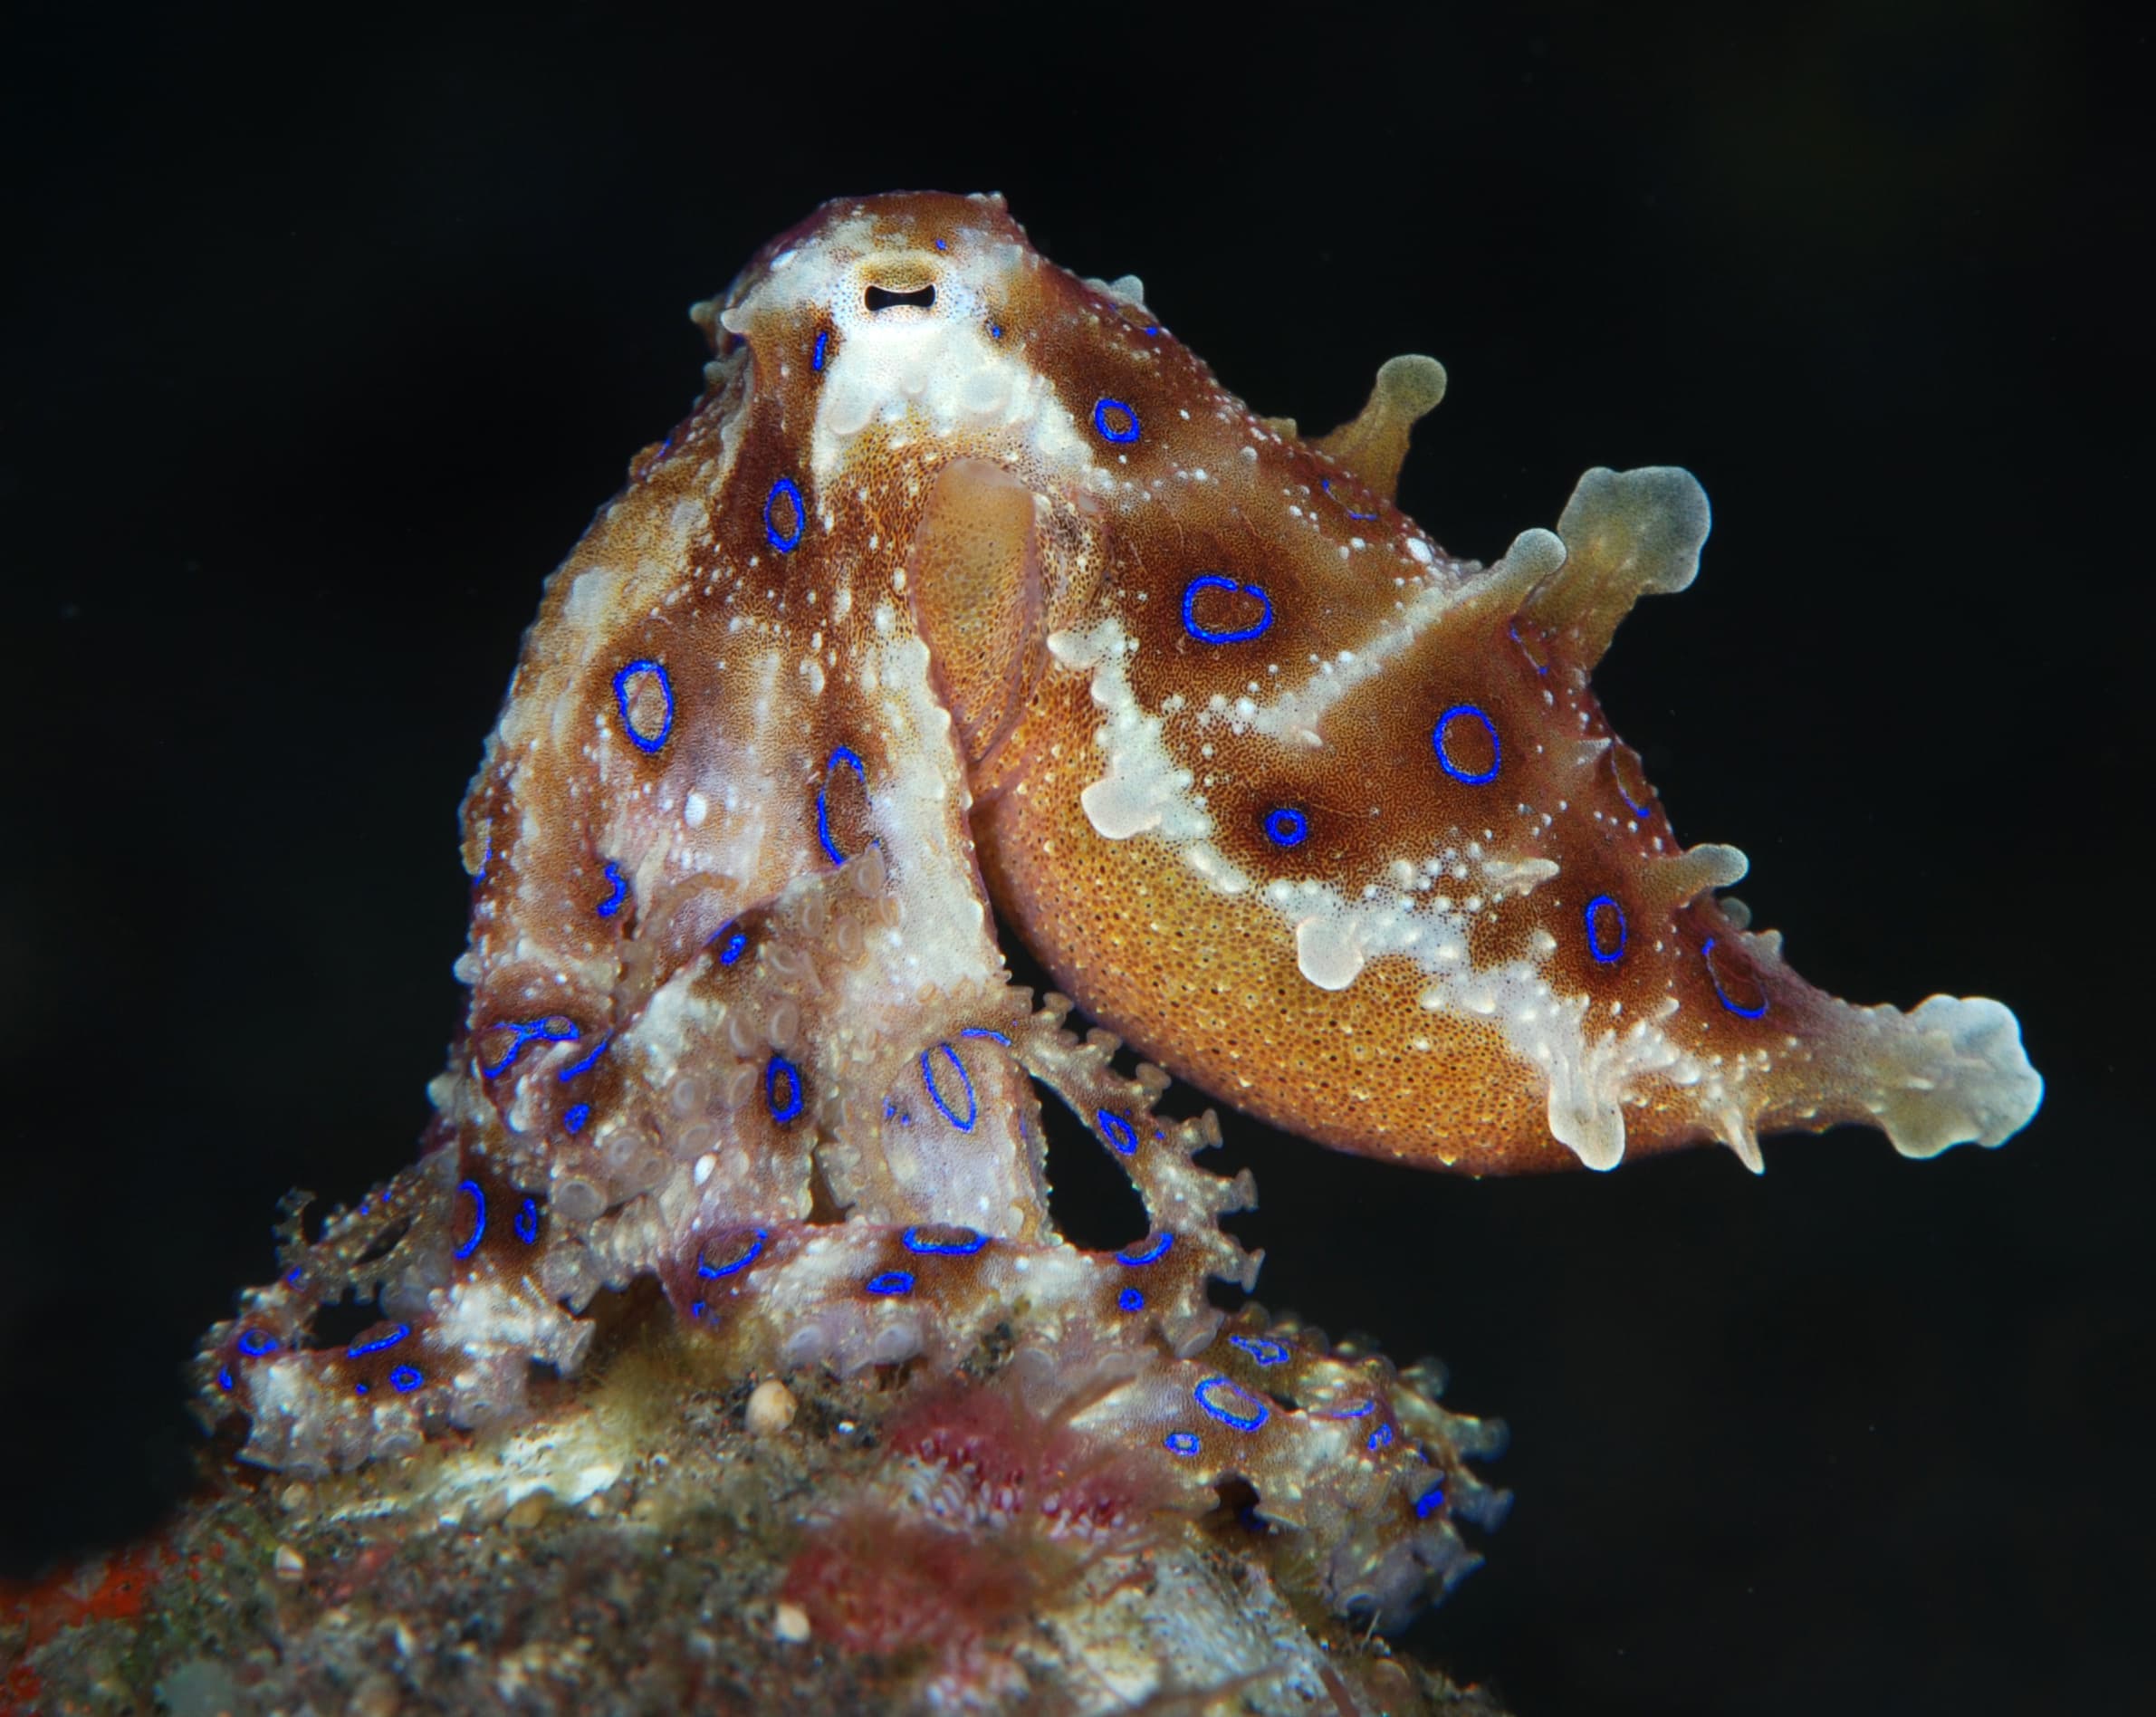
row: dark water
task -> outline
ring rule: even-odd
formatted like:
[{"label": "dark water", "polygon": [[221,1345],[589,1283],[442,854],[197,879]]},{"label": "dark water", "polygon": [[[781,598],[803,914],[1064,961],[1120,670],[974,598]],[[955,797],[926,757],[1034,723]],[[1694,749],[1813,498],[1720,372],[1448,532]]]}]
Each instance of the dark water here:
[{"label": "dark water", "polygon": [[455,1010],[465,898],[452,818],[548,568],[696,391],[701,343],[681,312],[826,195],[915,185],[1002,189],[1047,254],[1089,274],[1142,273],[1155,311],[1257,407],[1321,426],[1352,414],[1383,357],[1426,349],[1450,366],[1452,395],[1420,433],[1402,499],[1456,552],[1487,556],[1556,513],[1586,465],[1684,463],[1705,482],[1718,521],[1697,588],[1637,612],[1598,678],[1689,839],[1733,840],[1754,859],[1742,893],[1813,980],[1862,1001],[1989,993],[2017,1006],[2050,1098],[2010,1148],[1912,1165],[1869,1134],[1769,1144],[1763,1182],[1720,1153],[1557,1180],[1471,1185],[1328,1156],[1248,1125],[1230,1129],[1268,1203],[1242,1229],[1270,1251],[1260,1297],[1452,1364],[1456,1404],[1510,1419],[1516,1511],[1480,1574],[1414,1637],[1463,1674],[1493,1679],[1523,1712],[2124,1712],[2149,1684],[2151,1129],[2148,1117],[2145,811],[2151,38],[2065,5],[2007,4],[1704,9],[1495,8],[1411,27],[1329,7],[1165,24],[1128,5],[1040,14],[887,5],[851,24],[802,7],[493,26],[371,13],[339,26],[19,8],[0,65],[7,204],[0,449],[9,700],[1,861],[0,1561],[10,1570],[145,1529],[187,1469],[177,1367],[236,1285],[267,1274],[273,1204],[295,1181],[347,1198],[407,1156]]}]

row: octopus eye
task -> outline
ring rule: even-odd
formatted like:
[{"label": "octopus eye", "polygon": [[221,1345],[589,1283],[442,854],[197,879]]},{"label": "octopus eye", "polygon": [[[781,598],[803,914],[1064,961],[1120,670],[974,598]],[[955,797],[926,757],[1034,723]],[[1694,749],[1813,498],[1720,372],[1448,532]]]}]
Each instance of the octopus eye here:
[{"label": "octopus eye", "polygon": [[867,310],[873,312],[897,306],[912,306],[925,310],[933,308],[935,295],[934,285],[926,285],[912,291],[897,292],[871,284],[866,290],[864,302]]}]

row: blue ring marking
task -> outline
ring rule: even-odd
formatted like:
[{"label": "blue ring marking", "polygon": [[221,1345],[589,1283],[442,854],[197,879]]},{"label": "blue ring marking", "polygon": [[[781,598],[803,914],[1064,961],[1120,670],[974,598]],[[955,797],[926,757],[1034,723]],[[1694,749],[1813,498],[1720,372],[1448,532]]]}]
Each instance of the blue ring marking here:
[{"label": "blue ring marking", "polygon": [[902,1242],[907,1250],[918,1254],[946,1256],[971,1256],[982,1251],[988,1242],[988,1235],[962,1225],[951,1224],[951,1228],[966,1238],[952,1242],[932,1241],[922,1237],[922,1228],[917,1225],[907,1229],[902,1236]]},{"label": "blue ring marking", "polygon": [[566,1083],[589,1070],[610,1044],[610,1033],[603,1038],[588,1054],[561,1071],[559,1078],[561,1082]]},{"label": "blue ring marking", "polygon": [[886,1296],[902,1296],[911,1293],[915,1284],[915,1278],[911,1272],[893,1270],[882,1272],[869,1279],[864,1285],[865,1290],[872,1295]]},{"label": "blue ring marking", "polygon": [[231,1392],[235,1386],[235,1378],[229,1367],[220,1367],[216,1376],[221,1390]]},{"label": "blue ring marking", "polygon": [[1350,1408],[1318,1412],[1316,1416],[1331,1419],[1354,1419],[1366,1416],[1375,1410],[1375,1401],[1365,1400]]},{"label": "blue ring marking", "polygon": [[829,337],[829,330],[819,331],[813,346],[811,364],[812,370],[819,372],[824,367],[826,349]]},{"label": "blue ring marking", "polygon": [[[1186,631],[1200,642],[1216,645],[1250,641],[1266,633],[1272,622],[1272,606],[1264,590],[1254,584],[1244,584],[1224,575],[1207,573],[1193,578],[1186,587],[1182,600],[1182,617]],[[1204,590],[1215,590],[1254,596],[1260,605],[1260,614],[1255,624],[1240,629],[1217,630],[1205,628],[1194,618],[1196,598]]]},{"label": "blue ring marking", "polygon": [[1376,520],[1380,515],[1375,513],[1358,513],[1345,501],[1332,493],[1332,479],[1324,476],[1320,481],[1321,489],[1330,498],[1342,506],[1349,518],[1360,522],[1369,522]]},{"label": "blue ring marking", "polygon": [[1263,820],[1264,832],[1274,844],[1283,849],[1290,849],[1302,843],[1308,838],[1308,820],[1304,813],[1291,807],[1279,807],[1268,812]]},{"label": "blue ring marking", "polygon": [[[774,1054],[768,1064],[765,1081],[767,1107],[773,1119],[781,1124],[789,1122],[798,1116],[802,1107],[802,1091],[800,1073],[794,1064],[781,1056]],[[787,1082],[787,1097],[782,1104],[777,1094],[779,1082],[782,1076]]]},{"label": "blue ring marking", "polygon": [[[669,677],[665,667],[651,658],[638,658],[618,670],[613,678],[613,686],[623,727],[632,743],[646,753],[656,753],[665,745],[670,734],[675,716],[675,704]],[[664,717],[656,737],[647,739],[637,730],[630,715],[629,680],[641,673],[656,676],[664,704]]]},{"label": "blue ring marking", "polygon": [[1011,1041],[1007,1035],[989,1028],[974,1027],[962,1029],[961,1037],[990,1039],[1008,1048]]},{"label": "blue ring marking", "polygon": [[1166,1254],[1173,1243],[1174,1236],[1172,1233],[1164,1232],[1146,1242],[1143,1251],[1135,1252],[1127,1248],[1114,1254],[1119,1262],[1128,1267],[1141,1267],[1156,1261]]},{"label": "blue ring marking", "polygon": [[1443,1505],[1445,1499],[1442,1484],[1439,1483],[1423,1494],[1414,1501],[1414,1512],[1418,1520],[1425,1520]]},{"label": "blue ring marking", "polygon": [[991,321],[989,331],[992,338],[1000,340],[1002,336],[1004,331],[1001,324]]},{"label": "blue ring marking", "polygon": [[710,944],[718,944],[722,937],[727,938],[720,948],[718,959],[721,965],[731,965],[740,959],[747,945],[746,933],[739,928],[735,923],[730,922],[710,937]]},{"label": "blue ring marking", "polygon": [[536,1242],[539,1223],[537,1202],[535,1198],[528,1196],[523,1201],[513,1221],[513,1228],[520,1240],[529,1245]]},{"label": "blue ring marking", "polygon": [[579,1103],[570,1106],[564,1111],[562,1117],[565,1130],[572,1136],[580,1132],[589,1117],[592,1107],[588,1103]]},{"label": "blue ring marking", "polygon": [[[1475,785],[1484,784],[1497,778],[1501,767],[1501,747],[1496,727],[1485,712],[1471,704],[1461,703],[1453,705],[1442,713],[1432,729],[1432,743],[1441,768],[1451,777],[1465,784]],[[1489,738],[1492,753],[1492,762],[1486,771],[1473,773],[1457,765],[1449,755],[1444,740],[1445,730],[1454,719],[1470,717],[1480,724]]]},{"label": "blue ring marking", "polygon": [[365,1396],[370,1393],[370,1386],[363,1380],[355,1384],[355,1393],[359,1396]]},{"label": "blue ring marking", "polygon": [[1164,1439],[1164,1445],[1173,1453],[1185,1457],[1193,1456],[1201,1452],[1201,1440],[1195,1434],[1187,1432],[1170,1432]]},{"label": "blue ring marking", "polygon": [[1734,1014],[1748,1019],[1758,1019],[1768,1012],[1768,1002],[1764,987],[1760,985],[1762,1000],[1757,1008],[1746,1008],[1734,1002],[1724,990],[1720,974],[1715,970],[1710,955],[1719,937],[1709,937],[1701,949],[1701,957],[1719,1001],[1725,1009]]},{"label": "blue ring marking", "polygon": [[692,1303],[689,1309],[691,1319],[702,1319],[707,1308],[707,1302],[699,1299]]},{"label": "blue ring marking", "polygon": [[628,884],[615,861],[607,861],[604,867],[604,876],[614,887],[610,897],[597,906],[598,915],[603,917],[611,917],[619,911],[626,898]]},{"label": "blue ring marking", "polygon": [[[555,1042],[579,1041],[581,1031],[571,1022],[554,1016],[535,1022],[502,1022],[488,1030],[510,1030],[514,1037],[504,1057],[491,1068],[481,1063],[482,1077],[491,1079],[506,1071],[527,1044],[534,1041]],[[554,1029],[558,1021],[561,1029]]]},{"label": "blue ring marking", "polygon": [[937,238],[934,241],[934,247],[939,252],[947,251],[947,245],[944,239]]},{"label": "blue ring marking", "polygon": [[704,1259],[703,1248],[699,1246],[696,1266],[698,1275],[706,1280],[718,1280],[733,1275],[747,1268],[759,1258],[769,1237],[767,1230],[759,1228],[754,1231],[754,1238],[747,1251],[738,1260],[721,1267],[711,1267]]},{"label": "blue ring marking", "polygon": [[1136,1288],[1124,1288],[1117,1296],[1117,1307],[1126,1313],[1135,1312],[1143,1309],[1145,1302],[1144,1293]]},{"label": "blue ring marking", "polygon": [[1381,1424],[1371,1432],[1366,1441],[1366,1448],[1369,1452],[1375,1453],[1390,1445],[1394,1438],[1394,1431],[1390,1424]]},{"label": "blue ring marking", "polygon": [[[933,1103],[952,1124],[963,1132],[973,1131],[978,1117],[978,1107],[969,1074],[953,1047],[945,1041],[920,1053],[920,1068],[924,1085]],[[967,1100],[967,1115],[961,1120],[941,1093],[931,1063],[931,1057],[937,1050],[941,1050],[958,1075]]]},{"label": "blue ring marking", "polygon": [[[1223,1376],[1203,1380],[1193,1390],[1193,1398],[1200,1408],[1220,1422],[1243,1432],[1254,1432],[1266,1423],[1270,1414],[1268,1407]],[[1247,1404],[1250,1411],[1238,1414],[1232,1406],[1221,1405],[1213,1398],[1223,1393],[1240,1404]]]},{"label": "blue ring marking", "polygon": [[303,1272],[302,1267],[296,1266],[289,1271],[284,1279],[287,1284],[295,1287],[299,1284]]},{"label": "blue ring marking", "polygon": [[[800,541],[805,529],[806,511],[798,487],[790,477],[781,477],[774,482],[764,504],[763,521],[768,541],[773,548],[782,554],[791,552]],[[795,516],[791,533],[782,535],[772,523],[773,506],[782,495],[791,500]]]},{"label": "blue ring marking", "polygon": [[[1583,915],[1586,934],[1588,952],[1598,964],[1614,964],[1620,960],[1624,953],[1627,940],[1626,920],[1621,906],[1610,896],[1604,894],[1595,897],[1587,903]],[[1607,906],[1616,916],[1616,937],[1615,948],[1605,952],[1596,925],[1596,908]]]},{"label": "blue ring marking", "polygon": [[1281,1343],[1267,1338],[1236,1335],[1230,1338],[1230,1344],[1251,1357],[1260,1367],[1269,1367],[1284,1363],[1290,1357],[1290,1350]]},{"label": "blue ring marking", "polygon": [[257,1329],[249,1329],[242,1332],[236,1344],[239,1352],[250,1357],[260,1357],[277,1350],[280,1345],[279,1340],[266,1331]]},{"label": "blue ring marking", "polygon": [[830,836],[826,799],[829,774],[842,761],[852,767],[867,793],[865,767],[859,756],[849,748],[841,746],[835,749],[827,763],[825,772],[826,784],[819,787],[817,799],[818,835],[824,850],[835,865],[843,866],[847,861],[847,856],[839,851]]},{"label": "blue ring marking", "polygon": [[1116,1152],[1127,1156],[1135,1155],[1137,1147],[1136,1137],[1129,1123],[1111,1111],[1103,1108],[1097,1111],[1097,1122],[1106,1140]]},{"label": "blue ring marking", "polygon": [[[1092,414],[1093,426],[1103,437],[1112,443],[1127,445],[1140,440],[1141,427],[1137,415],[1126,403],[1104,395],[1097,402]],[[1121,413],[1127,421],[1126,428],[1119,432],[1110,425],[1107,415],[1112,411]]]},{"label": "blue ring marking", "polygon": [[408,1393],[420,1387],[425,1381],[423,1374],[415,1367],[405,1365],[392,1370],[389,1380],[398,1393]]},{"label": "blue ring marking", "polygon": [[408,1337],[411,1329],[409,1324],[402,1324],[388,1334],[350,1346],[347,1350],[348,1357],[360,1357],[395,1346]]},{"label": "blue ring marking", "polygon": [[453,1251],[453,1257],[459,1261],[468,1259],[480,1244],[486,1228],[487,1206],[484,1194],[475,1180],[466,1179],[459,1184],[459,1191],[471,1194],[474,1204],[474,1225],[469,1238]]}]

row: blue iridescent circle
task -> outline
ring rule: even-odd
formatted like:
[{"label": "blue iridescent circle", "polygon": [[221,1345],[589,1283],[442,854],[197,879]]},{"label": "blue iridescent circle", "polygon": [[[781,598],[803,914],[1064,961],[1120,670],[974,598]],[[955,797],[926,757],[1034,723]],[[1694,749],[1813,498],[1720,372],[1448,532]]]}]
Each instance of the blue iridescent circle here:
[{"label": "blue iridescent circle", "polygon": [[961,1237],[954,1239],[928,1238],[920,1226],[909,1227],[902,1236],[902,1242],[907,1250],[917,1254],[952,1256],[971,1256],[982,1251],[988,1242],[988,1236],[972,1229],[953,1224],[945,1232]]},{"label": "blue iridescent circle", "polygon": [[276,1338],[259,1329],[249,1329],[242,1332],[236,1344],[239,1352],[251,1357],[263,1356],[276,1350],[280,1345]]},{"label": "blue iridescent circle", "polygon": [[1442,1507],[1445,1500],[1442,1486],[1440,1482],[1423,1494],[1414,1501],[1414,1511],[1418,1520],[1426,1520]]},{"label": "blue iridescent circle", "polygon": [[696,1266],[698,1275],[706,1280],[717,1280],[731,1276],[747,1268],[759,1258],[768,1239],[768,1231],[760,1228],[755,1230],[750,1245],[741,1257],[723,1266],[712,1266],[706,1261],[703,1249],[699,1247]]},{"label": "blue iridescent circle", "polygon": [[[764,504],[763,521],[768,541],[780,553],[789,553],[799,544],[805,528],[806,513],[799,488],[790,477],[780,477],[773,484]],[[791,501],[793,517],[791,533],[781,533],[773,523],[773,509],[781,496]]]},{"label": "blue iridescent circle", "polygon": [[573,1022],[559,1016],[532,1022],[503,1022],[491,1029],[511,1031],[513,1038],[502,1059],[491,1067],[481,1064],[483,1077],[490,1079],[498,1077],[513,1064],[526,1045],[535,1041],[555,1042],[578,1041],[581,1033]]},{"label": "blue iridescent circle", "polygon": [[1720,938],[1710,936],[1702,947],[1701,956],[1719,1001],[1725,1009],[1737,1016],[1748,1019],[1758,1019],[1768,1012],[1768,1002],[1763,986],[1760,991],[1761,1000],[1757,1007],[1746,1007],[1731,998],[1723,986],[1721,976],[1712,962],[1711,954]]},{"label": "blue iridescent circle", "polygon": [[[1186,630],[1195,639],[1212,646],[1250,641],[1264,634],[1272,624],[1273,612],[1270,599],[1261,588],[1254,584],[1244,584],[1221,574],[1205,573],[1193,578],[1185,588],[1182,601],[1182,619]],[[1260,607],[1255,623],[1239,629],[1209,629],[1196,619],[1195,604],[1200,592],[1213,589],[1231,594],[1240,593],[1255,598]]]},{"label": "blue iridescent circle", "polygon": [[1188,1432],[1170,1432],[1164,1439],[1164,1444],[1172,1453],[1185,1457],[1193,1456],[1201,1452],[1201,1441],[1196,1434]]},{"label": "blue iridescent circle", "polygon": [[[1615,964],[1624,956],[1627,940],[1627,925],[1622,907],[1612,897],[1605,894],[1596,896],[1587,903],[1583,915],[1589,954],[1599,964]],[[1597,910],[1605,906],[1615,916],[1615,932],[1614,947],[1606,944],[1597,921]]]},{"label": "blue iridescent circle", "polygon": [[[1140,437],[1141,430],[1138,417],[1127,403],[1105,396],[1098,399],[1093,410],[1092,420],[1096,430],[1107,441],[1117,444],[1135,443]],[[1119,430],[1111,421],[1110,413],[1120,413],[1125,422]]]},{"label": "blue iridescent circle", "polygon": [[536,1198],[528,1196],[522,1202],[513,1221],[513,1228],[519,1239],[528,1245],[535,1243],[539,1226],[539,1214]]},{"label": "blue iridescent circle", "polygon": [[1122,1312],[1130,1313],[1142,1309],[1145,1304],[1145,1297],[1143,1291],[1135,1288],[1125,1288],[1117,1295],[1117,1304]]},{"label": "blue iridescent circle", "polygon": [[915,1285],[915,1278],[912,1273],[903,1271],[887,1271],[871,1278],[864,1284],[867,1293],[881,1296],[902,1296],[911,1292]]},{"label": "blue iridescent circle", "polygon": [[474,1202],[474,1222],[469,1237],[453,1251],[453,1257],[460,1261],[469,1258],[481,1243],[486,1228],[487,1206],[484,1192],[474,1180],[466,1179],[459,1184],[459,1191],[469,1194]]},{"label": "blue iridescent circle", "polygon": [[1290,849],[1301,844],[1308,837],[1308,820],[1304,813],[1293,808],[1282,807],[1268,811],[1263,821],[1264,832],[1275,845],[1284,849]]},{"label": "blue iridescent circle", "polygon": [[[1501,765],[1501,748],[1497,730],[1488,715],[1476,705],[1461,703],[1451,706],[1442,713],[1432,729],[1432,743],[1440,765],[1449,776],[1465,784],[1477,785],[1487,783],[1498,777]],[[1453,721],[1465,718],[1479,723],[1488,736],[1491,751],[1491,761],[1486,771],[1471,772],[1458,765],[1450,755],[1446,742],[1446,731]]]},{"label": "blue iridescent circle", "polygon": [[1104,1108],[1097,1111],[1097,1120],[1103,1135],[1113,1149],[1122,1155],[1134,1155],[1137,1147],[1137,1138],[1130,1124],[1118,1115]]},{"label": "blue iridescent circle", "polygon": [[561,1082],[567,1083],[589,1070],[596,1063],[610,1044],[610,1034],[601,1039],[586,1055],[561,1070],[559,1078]]},{"label": "blue iridescent circle", "polygon": [[[774,1054],[768,1064],[765,1079],[767,1106],[773,1119],[782,1124],[789,1122],[798,1116],[802,1107],[801,1083],[798,1069],[783,1056]],[[784,1084],[785,1095],[782,1099],[779,1094],[781,1080]]]},{"label": "blue iridescent circle", "polygon": [[1269,1367],[1284,1363],[1290,1357],[1290,1351],[1285,1345],[1272,1339],[1241,1335],[1230,1337],[1230,1344],[1250,1356],[1260,1367]]},{"label": "blue iridescent circle", "polygon": [[406,1364],[392,1370],[389,1379],[394,1388],[399,1393],[408,1393],[420,1387],[424,1382],[424,1376],[417,1368]]},{"label": "blue iridescent circle", "polygon": [[1118,1261],[1129,1267],[1141,1267],[1156,1261],[1167,1253],[1174,1242],[1173,1233],[1163,1232],[1141,1246],[1135,1246],[1120,1251],[1116,1255]]},{"label": "blue iridescent circle", "polygon": [[608,860],[604,867],[604,876],[613,887],[608,897],[597,906],[598,915],[603,917],[611,917],[619,911],[626,898],[628,887],[627,881],[620,872],[618,864]]},{"label": "blue iridescent circle", "polygon": [[1200,1408],[1220,1422],[1242,1432],[1252,1432],[1264,1425],[1270,1414],[1267,1405],[1222,1376],[1203,1380],[1193,1389],[1193,1398]]},{"label": "blue iridescent circle", "polygon": [[981,1027],[970,1027],[962,1029],[961,1037],[990,1039],[1008,1048],[1011,1041],[1008,1036],[992,1029]]},{"label": "blue iridescent circle", "polygon": [[[961,1132],[971,1132],[976,1124],[978,1112],[974,1091],[966,1069],[950,1044],[943,1043],[922,1052],[920,1058],[921,1077],[927,1093],[937,1109]],[[931,1059],[939,1050],[956,1073],[963,1091],[966,1107],[965,1116],[962,1119],[942,1094]]]},{"label": "blue iridescent circle", "polygon": [[1332,479],[1327,477],[1320,479],[1320,486],[1327,495],[1343,507],[1349,518],[1360,522],[1369,522],[1377,519],[1379,515],[1375,513],[1359,513],[1340,497],[1333,494]]},{"label": "blue iridescent circle", "polygon": [[[613,686],[623,728],[633,743],[647,753],[657,753],[666,743],[675,721],[675,704],[669,677],[663,665],[651,658],[638,658],[618,670],[613,678]],[[656,735],[648,737],[637,730],[632,719],[630,705],[630,680],[645,674],[656,677],[663,699],[663,719]]]},{"label": "blue iridescent circle", "polygon": [[221,1390],[230,1392],[235,1387],[235,1381],[229,1367],[220,1367],[216,1376]]},{"label": "blue iridescent circle", "polygon": [[719,945],[718,961],[723,965],[731,965],[739,960],[745,949],[747,942],[746,933],[731,922],[714,934],[710,943]]},{"label": "blue iridescent circle", "polygon": [[848,857],[838,849],[831,837],[826,797],[829,774],[832,769],[843,763],[852,768],[867,793],[865,766],[858,755],[848,747],[840,746],[834,750],[827,763],[825,772],[827,785],[819,787],[817,801],[818,830],[819,844],[835,865],[843,866]]},{"label": "blue iridescent circle", "polygon": [[824,366],[829,331],[819,331],[813,346],[811,365],[812,370],[820,371]]},{"label": "blue iridescent circle", "polygon": [[349,1357],[360,1357],[396,1346],[410,1335],[409,1324],[398,1326],[388,1334],[350,1346],[347,1350]]},{"label": "blue iridescent circle", "polygon": [[579,1132],[589,1118],[591,1106],[588,1103],[580,1103],[570,1106],[563,1113],[564,1129],[572,1136]]}]

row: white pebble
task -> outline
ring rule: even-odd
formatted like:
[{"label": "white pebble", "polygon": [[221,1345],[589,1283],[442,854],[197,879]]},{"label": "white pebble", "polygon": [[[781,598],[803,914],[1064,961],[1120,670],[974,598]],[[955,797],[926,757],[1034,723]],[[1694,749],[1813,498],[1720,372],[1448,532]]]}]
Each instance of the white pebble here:
[{"label": "white pebble", "polygon": [[744,1424],[750,1434],[760,1437],[772,1435],[785,1431],[795,1418],[799,1405],[797,1398],[783,1382],[774,1378],[761,1382],[751,1394],[745,1407]]}]

